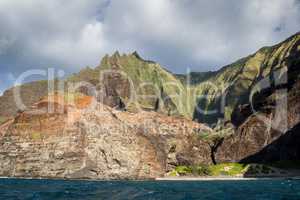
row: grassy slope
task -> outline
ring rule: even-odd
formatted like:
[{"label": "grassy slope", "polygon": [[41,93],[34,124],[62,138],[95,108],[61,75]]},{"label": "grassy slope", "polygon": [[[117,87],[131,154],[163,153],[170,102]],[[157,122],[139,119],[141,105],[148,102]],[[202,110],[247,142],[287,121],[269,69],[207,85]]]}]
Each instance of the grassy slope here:
[{"label": "grassy slope", "polygon": [[175,74],[174,76],[178,79],[184,84],[197,85],[205,81],[206,81],[217,74],[217,72],[211,71],[207,72],[191,72],[188,74]]},{"label": "grassy slope", "polygon": [[237,163],[224,163],[222,164],[214,165],[206,166],[208,165],[190,166],[178,166],[168,175],[173,176],[234,176],[241,175],[247,172],[248,169],[250,165],[245,165]]},{"label": "grassy slope", "polygon": [[[202,73],[198,74],[194,73],[192,78],[195,82],[200,81],[205,81],[195,85],[185,85],[177,78],[158,64],[153,62],[144,60],[136,53],[125,55],[120,55],[116,53],[112,56],[105,56],[102,61],[100,66],[94,69],[88,67],[73,75],[68,78],[66,82],[72,82],[87,81],[98,85],[101,71],[113,68],[115,63],[128,75],[133,82],[135,88],[139,87],[141,83],[150,83],[163,92],[163,98],[177,95],[177,97],[171,98],[168,102],[167,109],[171,108],[175,108],[175,112],[170,114],[181,115],[193,119],[196,105],[200,104],[201,109],[208,110],[213,109],[219,106],[219,98],[220,90],[217,88],[226,88],[222,92],[227,94],[226,98],[225,119],[230,120],[231,114],[236,105],[248,103],[248,97],[249,91],[257,81],[269,75],[271,71],[279,69],[283,67],[281,62],[288,51],[300,37],[298,34],[275,46],[262,48],[254,54],[239,60],[232,64],[227,66],[216,72],[213,72],[214,76]],[[35,82],[22,86],[24,91],[23,94],[28,104],[44,95],[47,87],[47,82]],[[16,112],[13,103],[12,93],[9,90],[0,100],[1,116]],[[138,90],[139,95],[155,94],[153,87],[143,87]],[[144,108],[154,108],[155,101],[144,100],[143,99],[138,101]],[[197,100],[197,97],[205,94],[209,96],[207,99]],[[200,122],[211,122],[202,116],[200,116]],[[217,118],[213,116],[213,121]],[[218,87],[214,87],[211,83]]]},{"label": "grassy slope", "polygon": [[229,163],[222,163],[217,165],[209,165],[187,166],[177,166],[174,170],[167,174],[167,176],[209,176],[213,177],[228,176],[232,177],[239,176],[247,177],[266,176],[273,176],[286,175],[289,169],[300,169],[289,163],[288,167],[280,165],[270,164],[269,165],[263,164],[251,164]]},{"label": "grassy slope", "polygon": [[[249,96],[249,92],[258,81],[266,77],[270,76],[270,72],[273,72],[279,69],[285,68],[282,62],[293,45],[300,39],[300,35],[298,34],[277,45],[270,47],[264,47],[254,54],[240,60],[219,70],[216,76],[210,78],[206,81],[201,83],[198,85],[191,87],[192,91],[198,94],[206,94],[210,97],[200,102],[201,108],[207,110],[215,108],[219,105],[217,99],[220,92],[227,93],[226,98],[225,118],[229,121],[235,105],[248,103]],[[191,104],[194,108],[198,102],[192,99]],[[212,84],[223,90],[224,91],[219,90],[212,86]]]},{"label": "grassy slope", "polygon": [[[131,54],[127,55],[119,55],[119,53],[115,53],[114,55],[110,56],[105,56],[102,61],[100,65],[95,69],[86,68],[79,73],[72,76],[67,80],[75,82],[85,80],[97,82],[102,72],[107,70],[116,69],[114,65],[118,65],[118,70],[125,74],[132,83],[134,87],[136,94],[140,96],[145,95],[149,95],[160,96],[161,99],[165,98],[170,97],[166,106],[165,105],[165,109],[173,109],[175,112],[170,114],[181,115],[190,118],[190,111],[186,110],[188,106],[185,98],[182,98],[186,96],[186,89],[181,82],[177,79],[170,73],[158,64],[153,62],[144,60],[136,53]],[[155,98],[146,99],[140,98],[137,100],[143,108],[153,109],[155,106]],[[142,86],[142,84],[146,84],[149,86]],[[176,96],[173,99],[172,96]]]}]

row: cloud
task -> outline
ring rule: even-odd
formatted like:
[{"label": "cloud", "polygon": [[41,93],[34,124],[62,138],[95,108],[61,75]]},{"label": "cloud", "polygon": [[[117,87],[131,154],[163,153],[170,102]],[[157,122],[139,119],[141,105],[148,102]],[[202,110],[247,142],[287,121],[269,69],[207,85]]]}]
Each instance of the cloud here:
[{"label": "cloud", "polygon": [[241,57],[253,52],[264,45],[270,45],[280,41],[299,30],[299,7],[294,0],[229,0],[225,1],[213,0],[200,1],[186,0],[162,0],[140,1],[128,0],[126,1],[114,1],[108,9],[106,25],[113,40],[126,41],[130,40],[130,43],[142,50],[145,55],[149,55],[156,59],[160,60],[165,64],[173,66],[174,70],[178,71],[182,71],[187,65],[192,66],[194,70],[208,70],[210,67],[217,68],[224,64],[229,63]]},{"label": "cloud", "polygon": [[[1,28],[0,41],[5,41],[0,43],[1,55],[2,60],[6,61],[1,64],[4,68],[4,65],[14,66],[13,70],[20,71],[32,68],[50,67],[53,65],[59,65],[72,68],[76,65],[77,69],[83,65],[94,64],[98,60],[101,53],[100,49],[102,49],[105,42],[101,36],[101,23],[96,20],[102,12],[101,9],[105,7],[106,1],[93,0],[83,1],[79,0],[69,1],[54,0],[48,1],[30,0],[26,1],[8,0],[4,0],[0,2],[0,24]],[[97,45],[100,47],[95,47]]]},{"label": "cloud", "polygon": [[299,31],[300,20],[299,3],[295,0],[229,0],[225,1],[213,0],[122,0],[75,0],[71,1],[57,0],[46,1],[32,0],[23,1],[15,0],[1,0],[0,5],[0,57],[1,61],[0,68],[0,73],[19,73],[27,69],[53,67],[63,68],[68,72],[73,72],[86,65],[94,66],[98,64],[102,56],[107,53],[111,53],[117,49],[123,52],[139,51],[145,58],[157,61],[168,67],[171,71],[184,72],[188,66],[197,71],[213,70],[251,53],[263,46],[276,43]]}]

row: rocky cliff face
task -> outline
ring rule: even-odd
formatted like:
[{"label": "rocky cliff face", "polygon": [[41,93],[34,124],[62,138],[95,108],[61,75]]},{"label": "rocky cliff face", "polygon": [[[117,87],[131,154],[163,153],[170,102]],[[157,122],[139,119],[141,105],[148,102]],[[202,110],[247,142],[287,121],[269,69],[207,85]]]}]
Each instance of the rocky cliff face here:
[{"label": "rocky cliff face", "polygon": [[[300,136],[297,132],[300,120],[300,95],[299,97],[300,81],[299,76],[300,72],[299,68],[300,64],[300,36],[297,35],[286,41],[291,44],[285,47],[286,43],[277,46],[273,53],[280,52],[285,52],[278,58],[273,58],[273,68],[270,72],[270,86],[262,90],[255,95],[253,105],[255,112],[250,111],[250,105],[241,106],[237,111],[234,122],[238,127],[236,133],[230,137],[225,139],[222,145],[218,150],[216,155],[219,162],[229,161],[256,162],[269,162],[289,160],[296,160],[300,159],[299,154],[299,150],[297,142]],[[278,82],[272,83],[272,78]]]},{"label": "rocky cliff face", "polygon": [[[249,99],[251,92],[255,87],[259,87],[259,82],[264,79],[270,79],[269,83],[272,84],[272,78],[275,72],[285,71],[288,64],[296,59],[294,57],[298,57],[297,52],[299,49],[300,34],[299,33],[274,46],[262,48],[254,54],[239,60],[232,64],[224,67],[219,70],[216,75],[201,83],[192,88],[199,94],[205,94],[209,96],[206,98],[202,98],[195,102],[191,102],[192,105],[198,105],[203,110],[211,111],[216,109],[218,111],[213,115],[209,115],[201,113],[196,110],[195,109],[194,118],[201,122],[212,124],[216,123],[219,118],[225,118],[225,120],[232,121],[239,120],[240,118],[238,107],[245,104],[250,104]],[[220,106],[222,103],[226,106],[224,108]]]},{"label": "rocky cliff face", "polygon": [[[99,66],[94,69],[86,68],[65,80],[65,85],[83,83],[76,91],[69,92],[67,96],[62,96],[59,89],[51,95],[47,92],[48,84],[45,80],[20,86],[22,99],[27,108],[19,110],[14,101],[13,89],[6,91],[0,99],[0,176],[27,177],[118,179],[132,179],[151,178],[163,175],[177,165],[191,165],[203,163],[208,164],[216,162],[268,162],[289,159],[294,160],[299,159],[298,136],[300,117],[299,91],[300,35],[297,34],[277,45],[263,48],[254,54],[244,58],[216,72],[200,74],[194,78],[192,84],[184,84],[179,80],[187,78],[183,76],[175,76],[156,63],[142,59],[136,52],[128,55],[121,55],[117,52],[111,56],[105,56]],[[191,121],[192,117],[195,121],[214,124],[221,118],[225,118],[225,126],[218,126],[213,130],[201,124]],[[215,109],[219,111],[212,115],[206,112]],[[93,85],[95,90],[90,90],[85,84]],[[253,101],[251,106],[249,99],[253,90]],[[288,95],[286,101],[282,94],[284,90]],[[196,106],[200,107],[203,112],[197,111]],[[225,107],[219,110],[223,102]],[[196,94],[190,98],[189,93]],[[265,79],[268,86],[264,87]],[[208,98],[198,98],[204,95]],[[288,101],[288,108],[284,107]]]},{"label": "rocky cliff face", "polygon": [[274,105],[273,100],[267,99],[263,107],[259,109],[259,111],[249,116],[246,120],[237,130],[235,134],[230,137],[225,139],[222,145],[218,150],[217,157],[219,162],[230,162],[234,161],[251,162],[255,162],[257,163],[292,160],[300,160],[299,154],[298,143],[300,136],[298,130],[300,119],[300,107],[299,102],[300,98],[299,93],[299,85],[300,81],[298,81],[288,93],[287,103],[288,102],[287,112],[283,109],[278,108],[283,105],[277,105],[278,111],[271,107]]},{"label": "rocky cliff face", "polygon": [[[193,108],[189,108],[189,104],[186,99],[186,88],[177,78],[157,63],[145,60],[140,57],[137,52],[121,55],[117,52],[110,56],[108,55],[104,57],[99,65],[95,68],[86,67],[79,72],[68,77],[64,82],[65,88],[59,88],[56,80],[54,86],[54,91],[62,90],[73,93],[77,92],[96,97],[98,101],[111,107],[126,109],[131,111],[138,110],[145,110],[156,111],[167,115],[178,116],[182,116],[191,119]],[[0,98],[0,117],[8,117],[15,116],[20,108],[15,102],[14,89],[20,89],[20,95],[23,102],[26,107],[30,106],[44,96],[48,94],[48,81],[38,81],[36,82],[28,83],[21,86],[12,88],[4,93]]]},{"label": "rocky cliff face", "polygon": [[[203,125],[180,118],[169,117],[153,112],[130,113],[118,111],[97,102],[91,97],[81,96],[72,104],[67,104],[64,97],[56,96],[50,101],[45,99],[35,104],[30,109],[18,114],[16,118],[10,121],[6,125],[1,127],[0,150],[0,176],[19,177],[77,178],[108,179],[139,179],[159,177],[176,165],[183,164],[210,163],[209,147],[200,141],[195,133],[201,131],[210,133],[211,129]],[[48,106],[51,102],[52,108],[51,113]]]},{"label": "rocky cliff face", "polygon": [[120,55],[118,51],[111,56],[106,55],[102,60],[99,66],[94,69],[87,68],[72,76],[68,80],[69,83],[77,83],[82,81],[86,81],[95,85],[98,92],[97,99],[101,102],[112,107],[121,107],[130,111],[137,110],[147,110],[156,111],[167,115],[178,116],[182,116],[192,119],[192,109],[189,109],[188,102],[186,98],[187,89],[174,75],[166,70],[157,63],[142,59],[137,52],[130,54]]},{"label": "rocky cliff face", "polygon": [[[48,82],[46,81],[35,81],[37,82],[28,83],[21,86],[15,87],[12,88],[4,92],[3,96],[0,96],[0,117],[9,118],[15,115],[16,115],[20,108],[17,105],[14,92],[19,93],[25,107],[26,106],[30,106],[34,103],[40,100],[40,98],[47,95],[48,93]],[[17,91],[19,90],[20,92]]]}]

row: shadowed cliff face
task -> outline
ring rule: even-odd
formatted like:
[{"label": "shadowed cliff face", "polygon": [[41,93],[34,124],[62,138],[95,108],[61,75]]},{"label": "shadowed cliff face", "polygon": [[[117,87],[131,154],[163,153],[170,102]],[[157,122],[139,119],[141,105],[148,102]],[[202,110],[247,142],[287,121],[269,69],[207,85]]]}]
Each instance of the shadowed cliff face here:
[{"label": "shadowed cliff face", "polygon": [[[225,139],[222,145],[218,150],[216,155],[218,162],[232,161],[253,162],[267,162],[280,161],[288,159],[294,160],[299,159],[298,154],[298,147],[299,136],[295,133],[297,132],[300,120],[300,97],[299,92],[300,86],[299,71],[300,61],[299,41],[297,41],[294,46],[291,46],[288,51],[282,59],[280,65],[287,67],[287,72],[282,72],[280,76],[283,77],[287,77],[286,81],[281,82],[280,77],[276,80],[283,84],[271,84],[271,87],[261,91],[254,96],[255,101],[253,105],[256,111],[254,112],[249,112],[249,105],[246,105],[240,108],[240,113],[239,120],[235,120],[239,125],[235,134],[230,137]],[[273,71],[274,75],[277,71]]]},{"label": "shadowed cliff face", "polygon": [[[212,124],[216,123],[219,118],[231,121],[237,126],[244,122],[245,119],[252,114],[251,109],[245,110],[247,109],[240,110],[244,105],[252,103],[253,105],[258,104],[264,97],[251,99],[251,93],[254,89],[263,90],[270,89],[271,94],[276,83],[281,82],[278,78],[276,73],[283,73],[288,67],[291,72],[289,76],[294,76],[293,72],[298,74],[297,66],[299,65],[299,56],[300,34],[298,33],[283,42],[271,47],[265,47],[261,49],[254,54],[240,60],[219,70],[216,75],[203,82],[198,85],[194,86],[194,88],[200,96],[204,94],[206,98],[199,98],[194,105],[198,105],[204,112],[200,112],[196,109],[194,113],[194,118],[201,122]],[[215,111],[209,115],[206,114],[210,111]],[[253,99],[253,103],[249,101]],[[292,77],[288,80],[294,79]],[[262,81],[265,80],[267,84]]]},{"label": "shadowed cliff face", "polygon": [[[298,130],[300,107],[299,82],[300,48],[300,35],[296,34],[287,40],[275,46],[262,48],[257,52],[215,72],[198,76],[191,85],[183,83],[173,75],[158,64],[151,61],[144,60],[136,53],[121,56],[118,52],[111,56],[105,56],[97,68],[86,68],[62,82],[75,87],[69,93],[76,94],[74,103],[65,102],[70,96],[58,96],[51,101],[42,98],[51,95],[47,89],[49,84],[45,81],[31,83],[21,86],[21,96],[28,109],[19,109],[15,103],[12,89],[5,92],[0,99],[0,160],[0,176],[52,177],[69,178],[129,179],[158,177],[178,165],[190,165],[202,163],[210,164],[215,162],[252,161],[258,162],[298,158],[296,143],[298,136],[294,133]],[[236,130],[229,128],[229,133],[218,135],[220,131],[212,130],[204,125],[191,121],[192,117],[195,121],[214,124],[221,118],[229,124],[234,123]],[[287,98],[288,106],[286,110],[284,99],[280,92],[286,90],[288,94]],[[212,136],[213,140],[202,140],[201,134]],[[47,110],[50,103],[55,104],[52,111]],[[56,93],[65,91],[70,88],[56,89]],[[253,101],[249,100],[254,89]],[[286,74],[288,81],[283,81]],[[88,105],[94,103],[91,109]]]},{"label": "shadowed cliff face", "polygon": [[276,140],[266,146],[258,152],[252,155],[241,160],[242,163],[253,163],[257,162],[264,163],[268,163],[278,161],[296,161],[300,160],[300,124],[297,124],[297,125],[283,135],[281,136]]},{"label": "shadowed cliff face", "polygon": [[[174,76],[157,63],[142,59],[136,52],[126,55],[121,55],[117,52],[111,56],[105,56],[102,60],[99,66],[94,69],[87,67],[78,73],[72,75],[60,84],[64,84],[64,88],[60,88],[55,84],[54,91],[68,91],[73,93],[77,92],[96,97],[99,102],[114,108],[120,107],[121,103],[123,108],[131,111],[140,110],[149,110],[173,116],[183,116],[187,118],[192,118],[192,110],[194,109],[189,107],[189,103],[187,99],[187,88]],[[47,81],[41,81],[24,84],[21,88],[20,93],[21,99],[27,107],[34,103],[51,91],[48,91],[48,85]],[[15,102],[14,91],[15,87],[5,92],[0,99],[0,116],[12,116],[16,115],[19,108]]]},{"label": "shadowed cliff face", "polygon": [[[119,107],[121,101],[124,108],[131,111],[142,110],[146,110],[157,111],[164,114],[175,116],[183,116],[187,118],[191,118],[191,116],[186,98],[186,89],[180,81],[176,79],[173,75],[158,64],[154,62],[145,60],[140,57],[137,52],[127,55],[121,55],[117,52],[111,56],[105,56],[98,67],[93,70],[89,69],[86,69],[68,79],[69,82],[76,82],[85,81],[92,82],[96,87],[97,93],[97,99],[101,102],[112,107]],[[88,80],[87,77],[91,77]]]},{"label": "shadowed cliff face", "polygon": [[[10,121],[4,126],[0,127],[2,135],[0,139],[0,176],[21,177],[81,178],[104,179],[136,179],[153,178],[161,176],[176,165],[187,164],[210,163],[209,147],[197,139],[196,131],[210,132],[211,128],[180,118],[169,117],[153,112],[128,113],[116,110],[94,101],[92,97],[78,96],[72,104],[66,103],[65,97],[56,96],[50,101],[46,98],[35,104],[30,109],[18,114],[16,118]],[[53,107],[51,113],[48,106],[51,102]]]},{"label": "shadowed cliff face", "polygon": [[[117,52],[111,56],[105,56],[102,60],[99,66],[94,69],[88,67],[82,70],[78,73],[72,75],[65,80],[66,89],[76,84],[77,92],[97,97],[98,101],[112,107],[120,107],[130,110],[151,110],[170,115],[177,116],[181,116],[201,122],[213,125],[220,119],[227,121],[231,121],[238,127],[251,114],[251,110],[241,109],[245,104],[250,104],[249,99],[251,92],[255,87],[259,87],[259,81],[270,78],[269,85],[274,84],[273,73],[277,71],[284,70],[287,65],[291,66],[291,62],[296,62],[298,48],[300,35],[296,34],[285,41],[272,47],[265,47],[261,49],[254,54],[239,60],[215,72],[201,73],[191,73],[191,84],[183,84],[182,80],[188,77],[180,75],[174,75],[155,62],[144,60],[136,52],[126,55],[121,55]],[[27,106],[37,101],[42,97],[47,95],[47,82],[37,82],[24,85],[21,94],[22,98]],[[12,90],[8,90],[0,99],[0,116],[8,116],[15,115],[18,109],[15,104]],[[77,85],[82,83],[82,87]],[[60,90],[56,86],[55,90]]]}]

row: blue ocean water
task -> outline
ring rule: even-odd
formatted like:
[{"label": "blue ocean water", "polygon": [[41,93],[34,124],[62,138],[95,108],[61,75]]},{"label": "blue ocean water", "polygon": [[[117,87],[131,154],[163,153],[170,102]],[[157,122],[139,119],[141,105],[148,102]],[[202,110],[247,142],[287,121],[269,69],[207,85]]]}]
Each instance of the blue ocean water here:
[{"label": "blue ocean water", "polygon": [[247,181],[220,181],[186,182],[181,181],[175,182],[162,181],[158,182],[152,181],[143,181],[139,182],[129,181],[96,182],[90,181],[71,181],[49,180],[27,180],[5,179],[0,179],[0,199],[9,200],[23,199],[28,200],[34,199],[57,200],[64,200],[68,199],[77,200],[104,200],[108,199],[117,200],[125,200],[129,199],[136,200],[152,200],[156,199],[171,200],[199,200],[203,199],[214,200],[224,199],[233,200],[250,200],[254,199],[269,200],[300,200],[300,181],[292,180],[269,180]]}]

